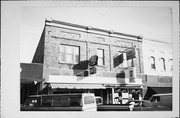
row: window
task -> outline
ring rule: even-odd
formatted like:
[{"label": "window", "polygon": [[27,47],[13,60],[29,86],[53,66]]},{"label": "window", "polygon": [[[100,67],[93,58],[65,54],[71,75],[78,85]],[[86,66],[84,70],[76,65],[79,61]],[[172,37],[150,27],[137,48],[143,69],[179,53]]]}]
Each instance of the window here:
[{"label": "window", "polygon": [[173,62],[172,61],[174,60],[170,59],[169,61],[170,65],[170,71],[174,70],[173,69]]},{"label": "window", "polygon": [[65,63],[70,63],[75,64],[79,63],[79,59],[80,61],[79,56],[80,58],[79,53],[79,47],[77,46],[61,45],[60,46],[60,62]]},{"label": "window", "polygon": [[102,65],[106,64],[104,62],[104,50],[103,49],[99,49],[97,50],[98,60],[98,65],[102,66]]},{"label": "window", "polygon": [[160,62],[161,70],[164,71],[166,70],[165,59],[164,58],[160,58]]},{"label": "window", "polygon": [[84,104],[90,104],[95,103],[94,97],[92,96],[85,96],[84,99]]},{"label": "window", "polygon": [[154,70],[156,69],[155,60],[155,59],[152,55],[150,58],[151,69],[155,69]]}]

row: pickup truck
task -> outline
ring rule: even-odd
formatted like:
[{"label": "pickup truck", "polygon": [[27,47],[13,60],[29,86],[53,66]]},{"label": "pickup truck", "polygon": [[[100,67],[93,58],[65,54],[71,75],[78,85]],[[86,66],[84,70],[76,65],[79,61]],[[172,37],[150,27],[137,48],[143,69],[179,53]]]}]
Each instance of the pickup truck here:
[{"label": "pickup truck", "polygon": [[26,101],[24,105],[21,106],[21,111],[97,111],[97,107],[94,94],[90,93],[79,93],[75,94],[57,94],[39,95],[35,95],[29,96],[29,97]]},{"label": "pickup truck", "polygon": [[103,99],[100,97],[95,97],[97,105],[97,111],[133,111],[134,105],[130,104],[103,104]]}]

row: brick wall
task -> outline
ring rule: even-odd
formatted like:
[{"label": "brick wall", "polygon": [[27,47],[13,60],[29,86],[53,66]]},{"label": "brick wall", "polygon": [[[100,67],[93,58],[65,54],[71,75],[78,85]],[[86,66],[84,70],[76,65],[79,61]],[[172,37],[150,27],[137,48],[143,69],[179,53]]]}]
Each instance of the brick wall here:
[{"label": "brick wall", "polygon": [[45,34],[45,30],[43,30],[41,37],[39,42],[35,53],[33,58],[32,63],[43,63],[44,57],[44,46]]},{"label": "brick wall", "polygon": [[136,51],[137,58],[135,62],[137,65],[137,72],[143,72],[142,56],[141,43],[136,41],[123,38],[113,37],[106,35],[99,34],[80,31],[69,29],[59,27],[51,26],[46,26],[45,28],[44,57],[44,66],[47,68],[54,68],[69,69],[73,67],[73,64],[64,64],[59,62],[60,44],[65,44],[69,45],[80,46],[80,61],[82,61],[88,59],[93,55],[97,54],[97,49],[99,48],[104,49],[105,57],[105,64],[104,66],[100,66],[99,65],[98,70],[115,71],[117,70],[113,68],[113,56],[117,54],[118,51],[122,51],[126,49],[127,47],[131,47],[135,44],[138,50],[139,51]]}]

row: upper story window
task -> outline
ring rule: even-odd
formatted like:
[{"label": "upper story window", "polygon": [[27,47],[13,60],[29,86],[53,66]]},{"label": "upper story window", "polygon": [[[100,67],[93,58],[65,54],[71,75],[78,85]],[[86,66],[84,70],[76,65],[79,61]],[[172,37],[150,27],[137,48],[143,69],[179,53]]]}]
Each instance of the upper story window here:
[{"label": "upper story window", "polygon": [[165,59],[164,58],[160,58],[160,66],[162,71],[165,71],[166,70]]},{"label": "upper story window", "polygon": [[105,65],[104,58],[104,50],[102,49],[97,49],[98,61],[98,65],[103,66],[101,65]]},{"label": "upper story window", "polygon": [[152,56],[150,58],[151,69],[155,70],[156,68],[155,62],[155,58],[156,57]]},{"label": "upper story window", "polygon": [[170,71],[174,70],[173,69],[173,62],[172,61],[174,60],[170,59],[169,61],[170,65]]},{"label": "upper story window", "polygon": [[60,62],[64,63],[68,63],[75,64],[79,63],[80,57],[79,47],[77,46],[64,45],[60,45]]}]

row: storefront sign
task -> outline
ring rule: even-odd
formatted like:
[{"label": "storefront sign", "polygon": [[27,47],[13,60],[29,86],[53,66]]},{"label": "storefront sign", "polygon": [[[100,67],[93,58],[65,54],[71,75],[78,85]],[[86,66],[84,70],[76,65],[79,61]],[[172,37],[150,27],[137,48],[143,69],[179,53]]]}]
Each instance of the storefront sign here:
[{"label": "storefront sign", "polygon": [[172,77],[159,77],[158,79],[158,83],[172,83]]},{"label": "storefront sign", "polygon": [[147,75],[147,86],[154,87],[172,87],[172,77],[170,76],[157,76]]},{"label": "storefront sign", "polygon": [[45,79],[49,82],[64,83],[96,83],[107,84],[111,85],[109,84],[123,84],[125,83],[125,79],[123,78],[124,79],[113,77],[105,77],[93,76],[83,77],[71,76],[55,75],[49,75],[48,79]]}]

